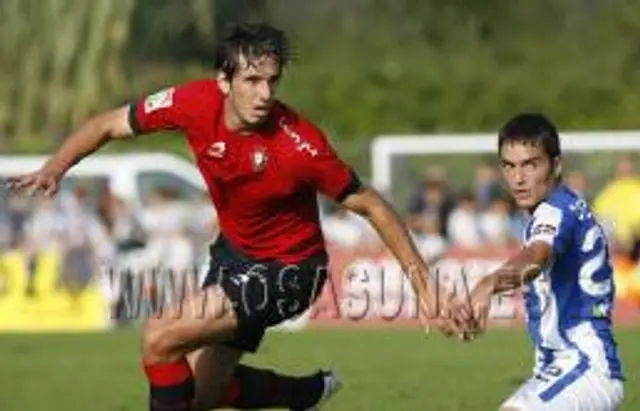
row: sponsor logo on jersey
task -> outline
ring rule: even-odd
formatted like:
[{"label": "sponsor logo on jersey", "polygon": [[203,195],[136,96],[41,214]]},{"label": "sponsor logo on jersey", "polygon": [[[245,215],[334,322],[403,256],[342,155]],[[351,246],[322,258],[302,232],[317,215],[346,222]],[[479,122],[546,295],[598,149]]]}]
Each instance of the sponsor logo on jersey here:
[{"label": "sponsor logo on jersey", "polygon": [[557,231],[557,227],[553,225],[544,223],[542,223],[535,226],[532,231],[532,236],[541,235],[555,235]]},{"label": "sponsor logo on jersey", "polygon": [[604,303],[599,303],[601,304],[597,304],[592,307],[592,315],[596,318],[605,318],[609,316],[610,311],[610,307],[608,304]]},{"label": "sponsor logo on jersey", "polygon": [[226,143],[224,142],[213,142],[209,147],[206,152],[207,156],[214,158],[223,158],[225,154],[226,150]]},{"label": "sponsor logo on jersey", "polygon": [[160,91],[149,96],[145,99],[144,104],[144,111],[148,114],[154,111],[165,108],[171,107],[173,104],[173,99],[175,91],[175,88],[171,87]]}]

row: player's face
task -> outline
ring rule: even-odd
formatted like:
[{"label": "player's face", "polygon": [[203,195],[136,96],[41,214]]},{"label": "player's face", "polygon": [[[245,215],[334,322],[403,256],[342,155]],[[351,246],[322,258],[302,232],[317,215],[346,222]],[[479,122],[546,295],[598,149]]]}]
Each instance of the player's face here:
[{"label": "player's face", "polygon": [[241,54],[238,68],[230,82],[225,78],[220,79],[222,91],[228,96],[228,106],[231,110],[235,121],[241,127],[250,127],[262,123],[268,115],[275,99],[275,95],[281,72],[280,65],[277,59],[268,55],[249,61]]},{"label": "player's face", "polygon": [[505,144],[501,149],[501,168],[510,192],[519,208],[532,209],[542,202],[553,188],[556,180],[557,160],[550,159],[541,146],[532,144],[514,142]]}]

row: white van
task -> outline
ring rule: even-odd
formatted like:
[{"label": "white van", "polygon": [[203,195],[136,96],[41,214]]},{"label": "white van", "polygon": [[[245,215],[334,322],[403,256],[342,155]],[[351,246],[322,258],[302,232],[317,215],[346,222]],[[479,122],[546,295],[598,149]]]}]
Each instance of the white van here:
[{"label": "white van", "polygon": [[[113,193],[135,207],[145,208],[152,192],[158,188],[169,188],[177,194],[180,200],[191,201],[197,201],[202,199],[206,192],[206,185],[200,173],[194,164],[178,156],[161,153],[136,153],[134,154],[107,154],[101,155],[95,154],[86,158],[71,168],[62,183],[61,190],[65,191],[80,186],[86,189],[90,197],[95,198],[105,187],[109,187]],[[48,156],[33,156],[9,155],[0,157],[0,178],[5,178],[35,171],[47,160]]]}]

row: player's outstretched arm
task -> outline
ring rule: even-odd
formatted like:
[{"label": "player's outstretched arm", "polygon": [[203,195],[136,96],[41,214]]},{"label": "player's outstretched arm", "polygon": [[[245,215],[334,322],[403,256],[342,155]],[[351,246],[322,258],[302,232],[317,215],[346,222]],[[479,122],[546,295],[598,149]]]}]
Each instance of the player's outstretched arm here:
[{"label": "player's outstretched arm", "polygon": [[486,329],[491,299],[493,295],[517,289],[533,280],[542,273],[553,257],[553,247],[544,241],[535,241],[525,247],[515,256],[507,261],[492,273],[484,277],[475,287],[467,301],[460,301],[459,304],[471,306],[477,322],[476,334],[482,332]]},{"label": "player's outstretched arm", "polygon": [[548,244],[543,242],[535,242],[523,248],[515,257],[510,259],[489,276],[488,281],[491,283],[494,293],[500,293],[518,288],[531,281],[541,274],[543,270],[551,260],[553,255],[552,247]]},{"label": "player's outstretched arm", "polygon": [[9,178],[9,185],[12,190],[21,190],[40,191],[50,197],[57,192],[60,180],[69,169],[83,158],[97,150],[109,140],[127,137],[133,133],[129,121],[129,107],[123,107],[99,114],[88,119],[73,133],[69,136],[53,156],[38,170],[25,175]]},{"label": "player's outstretched arm", "polygon": [[428,267],[415,246],[406,227],[392,207],[374,188],[364,186],[344,199],[342,204],[351,210],[366,218],[376,230],[386,245],[396,257],[411,283],[420,303],[421,313],[426,320],[430,320],[447,335],[462,335],[466,330],[466,324],[472,320],[472,314],[466,306],[450,304],[452,297],[437,284],[435,284],[429,273]]}]

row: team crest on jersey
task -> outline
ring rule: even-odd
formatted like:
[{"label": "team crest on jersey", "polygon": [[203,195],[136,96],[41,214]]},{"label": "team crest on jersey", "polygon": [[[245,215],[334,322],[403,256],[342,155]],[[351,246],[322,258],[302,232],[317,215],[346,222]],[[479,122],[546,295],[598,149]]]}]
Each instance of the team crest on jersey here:
[{"label": "team crest on jersey", "polygon": [[146,114],[150,113],[159,109],[171,107],[173,104],[173,99],[175,91],[175,88],[171,87],[160,91],[149,96],[145,99],[144,104],[144,110]]},{"label": "team crest on jersey", "polygon": [[266,166],[268,159],[268,155],[266,149],[263,147],[258,147],[253,151],[251,161],[252,159],[253,171],[258,172],[263,171]]}]

